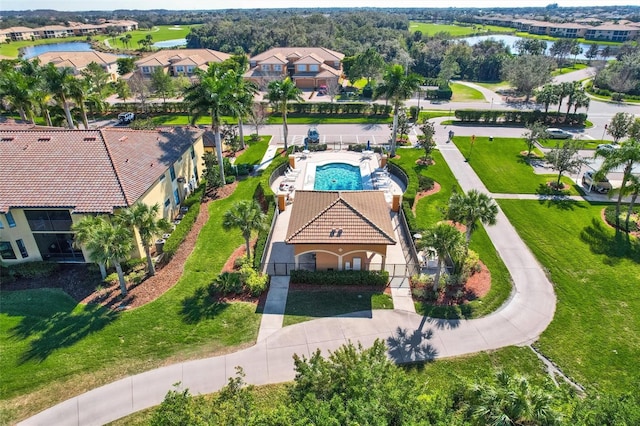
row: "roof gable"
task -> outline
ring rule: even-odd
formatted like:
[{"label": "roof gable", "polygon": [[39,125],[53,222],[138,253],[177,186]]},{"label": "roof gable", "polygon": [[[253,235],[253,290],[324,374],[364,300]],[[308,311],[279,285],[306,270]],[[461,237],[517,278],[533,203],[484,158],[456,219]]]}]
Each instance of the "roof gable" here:
[{"label": "roof gable", "polygon": [[286,242],[292,244],[308,243],[325,244],[380,244],[391,245],[396,243],[393,229],[391,225],[389,209],[382,193],[378,191],[296,191],[296,200],[293,205]]}]

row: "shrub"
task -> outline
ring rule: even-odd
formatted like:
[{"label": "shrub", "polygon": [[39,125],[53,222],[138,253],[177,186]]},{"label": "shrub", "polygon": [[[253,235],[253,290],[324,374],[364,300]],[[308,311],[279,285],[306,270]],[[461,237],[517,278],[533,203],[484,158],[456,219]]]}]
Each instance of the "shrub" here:
[{"label": "shrub", "polygon": [[250,262],[246,255],[244,256],[242,256],[235,259],[234,263],[234,267],[235,269],[239,269],[243,266],[249,264],[250,264]]},{"label": "shrub", "polygon": [[189,207],[188,211],[184,214],[182,219],[165,243],[163,250],[167,259],[170,259],[175,253],[180,245],[184,240],[191,229],[200,211],[200,202],[204,193],[205,185],[201,185],[182,205]]},{"label": "shrub", "polygon": [[252,133],[249,137],[249,141],[252,142],[258,142],[260,140],[260,136],[256,133]]},{"label": "shrub", "polygon": [[240,272],[240,278],[246,290],[253,296],[258,296],[266,290],[268,281],[268,276],[261,274],[251,267],[251,265],[247,263],[241,267]]},{"label": "shrub", "polygon": [[611,94],[611,100],[613,101],[620,102],[624,100],[625,94],[617,92]]},{"label": "shrub", "polygon": [[55,263],[38,261],[29,262],[2,267],[2,276],[10,277],[14,279],[21,278],[30,279],[41,278],[50,276],[59,269],[59,264]]},{"label": "shrub", "polygon": [[433,189],[435,181],[432,178],[418,174],[418,187],[420,191],[427,191]]},{"label": "shrub", "polygon": [[229,294],[236,294],[242,292],[242,285],[241,278],[239,273],[234,273],[226,272],[219,275],[216,280],[211,283],[209,287],[209,294],[213,296],[214,294],[219,293],[224,295]]},{"label": "shrub", "polygon": [[481,271],[481,267],[480,260],[478,253],[472,250],[468,250],[467,256],[464,260],[463,268],[463,272],[467,273],[468,275],[472,275]]},{"label": "shrub", "polygon": [[[621,213],[620,219],[619,221],[620,229],[626,232],[633,232],[640,231],[640,221],[632,216],[629,222],[629,229],[627,229],[625,221],[627,213],[627,209],[624,209]],[[605,219],[608,224],[614,227],[616,226],[616,222],[615,205],[610,205],[605,208]],[[639,215],[640,213],[640,206],[634,206],[633,211],[634,214]]]},{"label": "shrub", "polygon": [[236,181],[236,177],[233,175],[226,175],[225,178],[225,184],[231,184],[235,182]]},{"label": "shrub", "polygon": [[389,280],[389,273],[386,271],[315,271],[295,270],[291,272],[291,282],[299,284],[326,285],[345,285],[368,286],[386,286]]},{"label": "shrub", "polygon": [[402,206],[403,212],[405,216],[406,221],[410,231],[412,234],[418,231],[418,227],[417,223],[416,218],[408,202],[404,201],[403,200]]},{"label": "shrub", "polygon": [[135,271],[125,276],[126,281],[135,285],[139,284],[143,281],[146,276],[146,272],[143,270],[141,271]]},{"label": "shrub", "polygon": [[327,144],[307,144],[307,147],[310,152],[314,152],[325,151],[327,150]]},{"label": "shrub", "polygon": [[[357,152],[361,152],[367,149],[367,145],[365,144],[350,144],[352,145],[348,145],[347,149],[350,151]],[[380,146],[372,146],[374,147],[370,147],[372,151],[378,153],[382,154],[384,149]]]},{"label": "shrub", "polygon": [[430,286],[429,287],[419,288],[412,289],[412,293],[415,298],[418,299],[425,301],[433,301],[437,300],[438,296],[438,292],[434,292]]},{"label": "shrub", "polygon": [[138,269],[143,268],[146,266],[146,257],[144,258],[132,258],[122,262],[121,264],[123,271],[125,274],[131,272],[132,272]]},{"label": "shrub", "polygon": [[246,176],[250,174],[254,167],[250,164],[241,163],[235,165],[238,176]]},{"label": "shrub", "polygon": [[117,272],[110,273],[112,274],[107,275],[103,281],[105,283],[109,285],[114,285],[118,282],[119,278]]}]

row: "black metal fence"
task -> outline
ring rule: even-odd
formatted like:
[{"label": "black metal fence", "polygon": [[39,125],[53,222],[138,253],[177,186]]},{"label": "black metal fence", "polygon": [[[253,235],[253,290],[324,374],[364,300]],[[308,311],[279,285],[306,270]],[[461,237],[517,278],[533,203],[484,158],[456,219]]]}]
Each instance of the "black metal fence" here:
[{"label": "black metal fence", "polygon": [[[295,263],[272,263],[265,264],[265,272],[272,276],[289,276],[292,270],[301,270],[316,271],[316,263],[299,263],[297,267],[296,267]],[[409,277],[420,271],[420,265],[416,263],[408,263],[406,264],[384,264],[384,270],[390,273],[389,274],[390,278],[397,277]],[[383,269],[381,264],[379,263],[363,264],[361,270],[379,271]]]}]

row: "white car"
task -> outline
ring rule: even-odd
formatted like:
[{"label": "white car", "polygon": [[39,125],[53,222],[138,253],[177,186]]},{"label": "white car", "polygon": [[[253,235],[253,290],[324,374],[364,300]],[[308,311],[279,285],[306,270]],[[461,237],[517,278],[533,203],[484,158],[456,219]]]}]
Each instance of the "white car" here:
[{"label": "white car", "polygon": [[606,177],[602,177],[601,179],[597,180],[595,178],[596,171],[588,171],[583,174],[582,181],[583,186],[590,190],[594,190],[599,193],[606,194],[612,189],[612,185]]},{"label": "white car", "polygon": [[118,115],[118,121],[122,124],[128,124],[134,120],[135,116],[135,114],[131,112],[123,112]]},{"label": "white car", "polygon": [[550,139],[570,139],[574,136],[572,134],[561,129],[557,128],[549,128],[545,131]]},{"label": "white car", "polygon": [[609,144],[599,144],[596,149],[597,154],[598,153],[605,154],[605,155],[610,153],[614,151],[619,148],[615,145]]}]

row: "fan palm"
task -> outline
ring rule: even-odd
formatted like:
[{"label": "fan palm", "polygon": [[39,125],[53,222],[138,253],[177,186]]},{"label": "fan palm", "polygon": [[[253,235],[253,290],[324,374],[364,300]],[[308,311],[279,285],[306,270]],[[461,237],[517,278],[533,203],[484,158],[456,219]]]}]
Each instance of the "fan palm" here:
[{"label": "fan palm", "polygon": [[242,72],[233,69],[228,71],[230,79],[233,83],[233,90],[230,91],[230,95],[229,106],[238,120],[238,125],[240,145],[240,149],[244,149],[244,143],[243,120],[252,109],[254,98],[258,90],[256,86],[253,82],[244,79]]},{"label": "fan palm", "polygon": [[158,217],[160,206],[157,202],[154,206],[149,206],[143,203],[136,203],[131,207],[120,211],[115,217],[115,222],[127,227],[132,227],[136,229],[140,237],[140,240],[143,246],[147,260],[147,268],[149,276],[155,275],[155,269],[153,261],[150,254],[151,243],[156,236],[169,231],[172,225],[165,219]]},{"label": "fan palm", "polygon": [[15,110],[20,114],[20,118],[24,121],[29,121],[34,122],[33,113],[34,100],[33,97],[33,86],[30,80],[27,76],[16,69],[10,69],[0,77],[0,94],[5,101],[9,104],[11,108]]},{"label": "fan palm", "polygon": [[90,259],[99,264],[113,264],[118,275],[122,297],[127,295],[126,283],[121,265],[121,262],[127,258],[133,247],[133,235],[130,229],[119,224],[112,224],[105,216],[100,216],[96,218],[90,229],[82,232],[81,238],[87,237],[85,246],[90,252]]},{"label": "fan palm", "polygon": [[195,124],[199,117],[208,113],[210,115],[212,123],[211,128],[214,135],[220,173],[223,184],[225,181],[224,166],[222,152],[222,146],[220,132],[222,115],[230,110],[230,92],[233,88],[230,77],[219,64],[212,63],[206,71],[196,70],[196,83],[186,90],[185,100],[189,105],[192,116],[192,124]]},{"label": "fan palm", "polygon": [[70,69],[65,67],[57,69],[53,63],[48,63],[43,70],[43,74],[47,82],[48,89],[51,92],[58,103],[64,110],[67,123],[69,129],[73,129],[75,128],[73,119],[71,113],[71,109],[68,101],[71,96],[72,86],[74,85],[75,79]]},{"label": "fan palm", "polygon": [[437,270],[434,278],[433,291],[438,291],[441,272],[444,261],[447,256],[454,258],[458,257],[464,249],[464,238],[461,232],[454,227],[446,223],[440,223],[435,226],[427,230],[419,244],[421,249],[426,248],[432,248],[436,252],[438,257]]},{"label": "fan palm", "polygon": [[223,227],[225,230],[240,229],[246,245],[247,258],[250,258],[250,239],[252,231],[260,231],[265,230],[267,226],[266,221],[266,216],[263,212],[259,204],[254,200],[243,200],[234,204],[231,209],[225,212],[223,219]]},{"label": "fan palm", "polygon": [[[95,216],[85,216],[78,222],[73,225],[74,237],[74,241],[79,244],[85,245],[93,238],[94,232],[103,222],[102,218]],[[98,263],[103,281],[107,277],[105,263],[99,261]]]},{"label": "fan palm", "polygon": [[472,189],[466,193],[454,193],[449,201],[447,217],[455,222],[464,224],[466,227],[466,246],[468,247],[472,233],[477,227],[478,220],[484,224],[493,225],[496,223],[496,219],[498,212],[498,207],[492,198],[487,195],[476,190]]},{"label": "fan palm", "polygon": [[284,147],[286,151],[288,148],[288,131],[287,120],[288,102],[293,101],[302,102],[302,92],[289,77],[282,80],[271,81],[268,85],[268,92],[266,97],[275,108],[281,111],[283,122],[283,127]]},{"label": "fan palm", "polygon": [[392,134],[390,148],[390,155],[395,157],[398,122],[398,115],[403,101],[411,97],[418,89],[422,78],[418,75],[413,73],[407,74],[402,66],[397,64],[389,67],[383,75],[383,82],[377,86],[374,96],[375,99],[384,98],[392,102],[393,108],[393,119]]},{"label": "fan palm", "polygon": [[623,174],[621,186],[618,192],[618,198],[616,204],[616,227],[620,225],[619,221],[623,196],[627,193],[626,188],[628,182],[630,181],[633,168],[640,163],[640,142],[636,139],[629,139],[621,144],[619,148],[610,152],[596,151],[596,156],[604,156],[605,158],[598,172],[601,175],[605,175],[612,171],[622,167],[623,169]]}]

